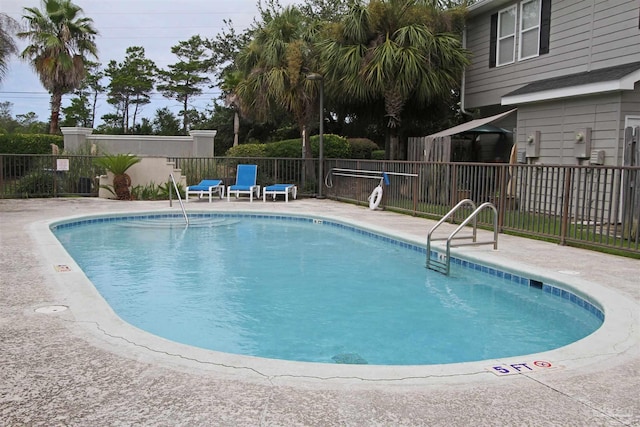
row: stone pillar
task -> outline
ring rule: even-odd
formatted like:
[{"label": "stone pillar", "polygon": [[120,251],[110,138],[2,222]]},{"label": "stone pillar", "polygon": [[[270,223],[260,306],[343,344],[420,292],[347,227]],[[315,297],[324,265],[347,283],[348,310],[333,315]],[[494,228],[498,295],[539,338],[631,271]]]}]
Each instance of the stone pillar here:
[{"label": "stone pillar", "polygon": [[191,130],[190,134],[193,140],[192,155],[194,157],[214,157],[214,139],[217,132],[216,130]]},{"label": "stone pillar", "polygon": [[76,127],[61,127],[61,131],[63,135],[63,147],[64,151],[72,152],[76,152],[85,146],[87,141],[87,137],[92,134],[93,130],[92,128]]}]

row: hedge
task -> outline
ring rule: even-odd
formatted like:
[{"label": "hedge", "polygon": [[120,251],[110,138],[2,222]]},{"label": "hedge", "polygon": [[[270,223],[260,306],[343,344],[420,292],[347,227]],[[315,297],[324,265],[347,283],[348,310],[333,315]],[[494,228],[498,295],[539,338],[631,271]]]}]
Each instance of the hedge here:
[{"label": "hedge", "polygon": [[5,154],[52,154],[51,144],[57,145],[61,153],[64,146],[63,137],[59,135],[39,134],[0,134],[0,153]]},{"label": "hedge", "polygon": [[376,143],[369,139],[365,138],[351,138],[347,140],[351,147],[351,159],[371,159],[372,153],[373,152],[380,149]]},{"label": "hedge", "polygon": [[255,144],[242,144],[228,149],[225,156],[232,157],[267,157],[266,154],[265,144]]},{"label": "hedge", "polygon": [[[302,140],[299,138],[263,144],[243,144],[230,148],[226,153],[226,157],[257,157],[280,158],[302,158]],[[324,158],[350,158],[351,154],[351,147],[345,138],[337,135],[328,134],[323,136]],[[319,136],[315,135],[310,138],[313,157],[319,157]]]},{"label": "hedge", "polygon": [[374,160],[384,160],[385,158],[385,150],[376,150],[371,153],[371,159]]}]

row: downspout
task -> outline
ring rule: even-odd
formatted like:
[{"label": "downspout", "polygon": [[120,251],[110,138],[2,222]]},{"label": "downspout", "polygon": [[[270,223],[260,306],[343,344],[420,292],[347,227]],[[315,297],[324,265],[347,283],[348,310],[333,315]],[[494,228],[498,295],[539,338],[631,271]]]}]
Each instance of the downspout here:
[{"label": "downspout", "polygon": [[[473,114],[465,110],[465,106],[466,72],[466,65],[463,69],[461,81],[460,92],[460,112],[463,114],[473,118]],[[463,29],[462,40],[462,48],[466,50],[467,29],[466,24]]]}]

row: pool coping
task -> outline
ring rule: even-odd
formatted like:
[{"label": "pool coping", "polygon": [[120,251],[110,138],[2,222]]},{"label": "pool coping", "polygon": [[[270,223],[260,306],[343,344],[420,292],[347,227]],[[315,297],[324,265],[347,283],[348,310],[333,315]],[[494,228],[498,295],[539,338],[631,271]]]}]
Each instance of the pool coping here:
[{"label": "pool coping", "polygon": [[[577,277],[509,261],[509,265],[502,264],[488,251],[459,248],[452,249],[452,255],[505,271],[515,272],[545,283],[559,284],[602,308],[605,314],[604,324],[588,337],[558,349],[526,356],[442,365],[398,366],[321,364],[317,363],[283,361],[236,355],[201,349],[169,341],[140,330],[121,320],[111,309],[58,241],[50,230],[51,224],[105,214],[81,214],[32,222],[29,231],[41,251],[43,274],[52,279],[55,301],[70,308],[56,315],[69,319],[70,328],[100,346],[127,357],[152,361],[157,364],[180,369],[200,369],[214,371],[220,375],[252,381],[269,381],[273,383],[321,383],[325,385],[420,385],[438,383],[472,383],[478,381],[504,381],[503,377],[490,369],[495,366],[509,366],[538,361],[549,361],[553,367],[518,373],[532,376],[547,375],[551,372],[571,372],[587,366],[605,364],[611,357],[613,348],[618,354],[638,346],[639,341],[635,328],[640,322],[640,306],[629,298],[605,286]],[[310,217],[343,223],[422,246],[424,242],[384,228],[327,214],[320,215],[287,211],[286,215]],[[155,209],[148,211],[136,211],[136,215],[152,212],[170,212],[175,215],[175,210]],[[224,210],[224,214],[256,212],[255,210]],[[56,271],[52,266],[68,266],[70,271]],[[106,214],[110,216],[127,215],[125,211]]]}]

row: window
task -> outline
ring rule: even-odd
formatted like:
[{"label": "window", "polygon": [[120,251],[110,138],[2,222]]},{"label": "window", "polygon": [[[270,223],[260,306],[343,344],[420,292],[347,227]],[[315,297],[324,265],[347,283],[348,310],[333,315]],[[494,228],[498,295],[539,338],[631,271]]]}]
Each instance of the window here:
[{"label": "window", "polygon": [[524,0],[500,11],[491,16],[489,63],[489,68],[510,64],[516,62],[516,46],[518,54],[517,59],[523,60],[549,53],[551,18],[551,0]]},{"label": "window", "polygon": [[498,25],[497,48],[497,65],[504,65],[514,62],[515,52],[516,22],[516,6],[511,7],[498,13]]},{"label": "window", "polygon": [[538,56],[540,39],[539,35],[540,31],[540,4],[539,0],[533,0],[521,3],[519,49],[519,59],[525,59]]}]

